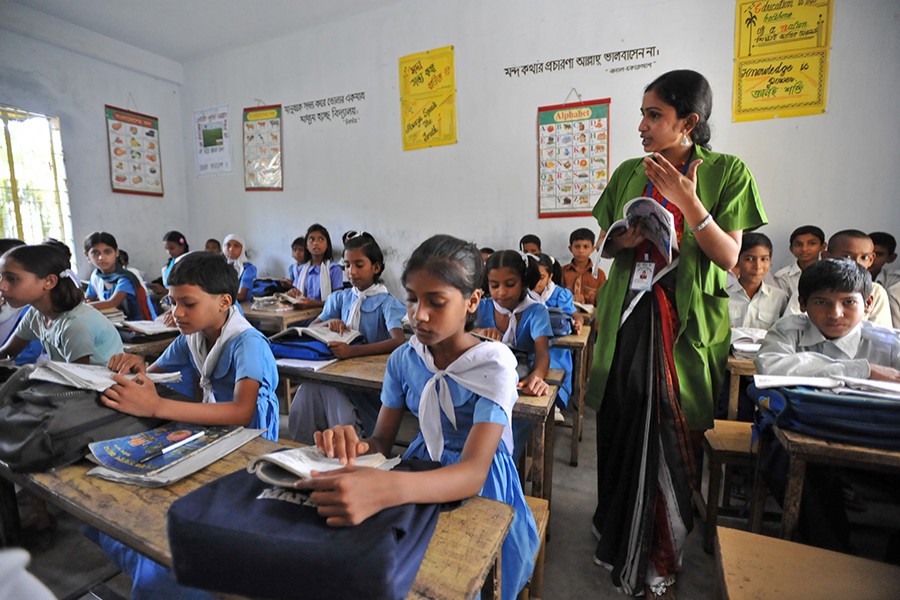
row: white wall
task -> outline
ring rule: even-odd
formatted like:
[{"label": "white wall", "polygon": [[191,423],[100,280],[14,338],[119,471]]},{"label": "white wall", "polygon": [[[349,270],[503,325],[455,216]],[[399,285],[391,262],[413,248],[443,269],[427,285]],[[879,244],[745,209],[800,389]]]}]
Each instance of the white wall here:
[{"label": "white wall", "polygon": [[[40,39],[0,28],[0,103],[35,112],[59,117],[65,162],[79,273],[84,277],[91,270],[81,248],[82,240],[94,230],[105,230],[114,234],[121,247],[129,251],[132,263],[150,277],[156,277],[165,258],[161,240],[163,232],[188,225],[185,179],[185,151],[182,142],[182,117],[179,84],[49,43]],[[160,119],[160,146],[163,168],[165,194],[162,198],[113,193],[111,189],[104,108],[105,103],[156,116]],[[82,42],[92,54],[123,62],[126,58],[145,69],[151,65],[169,67],[165,71],[171,79],[180,77],[180,65],[135,49],[16,5],[3,4],[3,18],[15,17],[23,30],[30,24],[37,24],[40,36],[52,30],[56,41],[69,47]]]},{"label": "white wall", "polygon": [[[166,229],[181,228],[196,247],[208,237],[237,232],[246,236],[262,273],[281,273],[289,260],[289,242],[312,222],[322,222],[336,238],[347,229],[364,228],[375,234],[387,251],[390,283],[415,245],[432,233],[446,232],[499,248],[513,246],[524,232],[540,234],[547,251],[564,258],[567,235],[575,227],[596,226],[591,218],[536,219],[536,107],[563,102],[573,86],[587,99],[611,97],[611,164],[642,153],[636,131],[642,88],[657,75],[674,68],[693,68],[707,75],[715,92],[712,147],[742,157],[754,171],[771,224],[764,229],[776,243],[775,265],[787,263],[786,236],[798,224],[817,223],[830,233],[839,228],[886,229],[900,235],[900,204],[896,200],[895,156],[900,155],[900,117],[895,107],[900,90],[900,43],[897,0],[835,1],[827,111],[824,115],[743,123],[730,122],[735,4],[730,0],[599,2],[508,0],[454,2],[405,1],[338,22],[185,64],[182,86],[7,32],[0,35],[0,102],[61,116],[77,239],[97,227],[115,231],[126,243],[139,267],[156,269],[162,260],[158,239]],[[288,104],[365,90],[358,124],[326,123],[308,126],[287,114],[284,135],[285,192],[244,192],[239,142],[233,148],[234,173],[199,179],[192,154],[191,120],[194,109],[228,103],[233,124],[238,125],[242,109],[263,102]],[[450,44],[455,45],[459,144],[425,150],[401,151],[397,57]],[[127,105],[130,90],[139,110],[161,117],[166,195],[161,201],[110,193],[101,114],[104,103]],[[656,45],[661,51],[652,70],[611,74],[602,67],[579,67],[566,71],[508,78],[503,67],[631,48]]]}]

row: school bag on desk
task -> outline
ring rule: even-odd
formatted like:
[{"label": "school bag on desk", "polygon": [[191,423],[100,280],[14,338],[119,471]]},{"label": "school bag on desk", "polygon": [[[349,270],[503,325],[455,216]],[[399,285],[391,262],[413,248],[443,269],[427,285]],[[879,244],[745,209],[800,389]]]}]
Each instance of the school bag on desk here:
[{"label": "school bag on desk", "polygon": [[269,486],[252,473],[242,470],[214,481],[175,501],[168,512],[168,534],[175,574],[179,583],[225,593],[276,599],[316,599],[357,598],[395,600],[406,598],[417,573],[437,522],[441,506],[430,504],[409,504],[386,509],[353,527],[329,527],[314,507],[303,504],[307,494],[292,489]]},{"label": "school bag on desk", "polygon": [[[99,393],[92,390],[83,390],[59,384],[28,379],[35,366],[30,365],[20,368],[0,389],[0,460],[15,472],[39,472],[73,463],[87,455],[89,443],[142,432],[157,426],[163,421],[153,418],[138,418],[107,407],[99,401]],[[170,391],[165,395],[172,397],[175,393]]]}]

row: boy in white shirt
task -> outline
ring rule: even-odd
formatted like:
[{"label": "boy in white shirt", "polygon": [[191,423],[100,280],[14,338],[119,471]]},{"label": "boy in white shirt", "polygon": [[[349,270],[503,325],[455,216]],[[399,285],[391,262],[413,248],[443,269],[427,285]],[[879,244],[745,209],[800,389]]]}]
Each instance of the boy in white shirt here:
[{"label": "boy in white shirt", "polygon": [[877,231],[868,233],[874,244],[874,256],[872,264],[868,269],[874,281],[881,284],[887,290],[900,282],[900,271],[889,268],[897,258],[896,249],[897,244],[894,236],[889,233]]},{"label": "boy in white shirt", "polygon": [[764,280],[771,266],[772,242],[767,236],[761,233],[746,233],[742,239],[742,245],[737,264],[738,273],[736,278],[728,282],[726,290],[729,296],[730,326],[762,329],[769,329],[782,315],[788,302],[788,294],[781,289],[768,284]]},{"label": "boy in white shirt", "polygon": [[[860,230],[846,229],[833,234],[829,240],[827,248],[822,252],[822,258],[839,258],[848,259],[856,262],[868,270],[874,260],[875,247],[870,237]],[[888,296],[886,291],[882,285],[875,283],[872,292],[873,299],[870,307],[866,314],[866,319],[880,326],[889,328],[893,328]]]},{"label": "boy in white shirt", "polygon": [[[756,369],[761,374],[812,376],[831,376],[838,375],[900,382],[900,332],[880,327],[865,320],[865,315],[872,303],[872,282],[869,272],[858,263],[839,259],[823,259],[805,270],[798,283],[799,302],[805,314],[784,316],[769,331],[756,358]],[[847,492],[854,493],[843,481],[837,468],[821,465],[807,465],[798,532],[810,544],[842,552],[850,552],[848,523],[844,505]],[[776,499],[783,499],[789,456],[776,440],[770,428],[762,427],[760,433],[768,442],[769,451],[762,460],[760,471]]]},{"label": "boy in white shirt", "polygon": [[774,273],[775,283],[789,295],[789,303],[787,309],[787,314],[800,314],[800,310],[797,295],[797,286],[801,273],[809,266],[817,261],[821,252],[827,248],[824,232],[821,228],[813,225],[804,225],[794,230],[790,236],[790,251],[796,257],[796,261]]}]

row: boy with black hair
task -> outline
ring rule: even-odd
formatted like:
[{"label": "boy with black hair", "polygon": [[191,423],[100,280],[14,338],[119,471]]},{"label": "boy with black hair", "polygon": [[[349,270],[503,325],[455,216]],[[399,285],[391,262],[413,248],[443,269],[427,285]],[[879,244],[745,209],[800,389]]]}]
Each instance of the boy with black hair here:
[{"label": "boy with black hair", "polygon": [[541,240],[537,235],[531,234],[526,234],[520,239],[519,246],[520,251],[530,254],[536,255],[542,253],[542,244]]},{"label": "boy with black hair", "polygon": [[597,278],[592,275],[593,265],[590,256],[594,249],[595,235],[589,228],[580,228],[573,231],[569,237],[569,250],[572,255],[572,262],[562,267],[562,277],[563,287],[569,289],[573,294],[575,302],[593,306],[596,302],[596,296],[599,289],[606,282],[606,275],[602,270],[598,270]]},{"label": "boy with black hair", "polygon": [[[169,297],[174,301],[172,312],[181,334],[154,364],[147,367],[140,356],[119,353],[109,360],[109,368],[122,373],[138,372],[133,381],[119,375],[112,376],[116,383],[100,397],[105,405],[129,414],[207,425],[240,425],[266,430],[262,437],[278,440],[279,408],[276,392],[278,381],[277,367],[266,338],[249,324],[235,305],[239,281],[235,270],[221,253],[192,252],[177,262],[168,276]],[[107,552],[132,579],[132,597],[206,599],[212,597],[204,591],[179,585],[170,570],[90,527],[85,534]],[[159,397],[151,381],[142,376],[147,372],[182,371],[191,366],[199,376],[203,402],[181,401]]]},{"label": "boy with black hair", "polygon": [[[805,314],[784,316],[769,330],[755,361],[759,374],[806,376],[844,376],[900,382],[900,332],[869,323],[863,318],[872,302],[872,281],[869,272],[860,264],[847,260],[826,258],[807,268],[801,276],[798,289],[799,299]],[[849,553],[849,525],[843,505],[856,494],[843,480],[840,471],[828,466],[809,464],[806,471],[798,530],[805,543]],[[768,440],[769,453],[761,459],[760,470],[774,496],[781,501],[784,495],[789,456],[765,423],[760,423],[760,435]]]},{"label": "boy with black hair", "polygon": [[789,303],[785,314],[800,314],[797,291],[798,281],[803,271],[818,260],[821,252],[827,248],[825,241],[825,235],[822,229],[813,225],[805,225],[795,229],[789,237],[790,251],[797,260],[777,271],[774,275],[775,283],[789,295]]},{"label": "boy with black hair", "polygon": [[[822,253],[823,258],[840,258],[852,260],[868,270],[874,260],[874,245],[870,237],[862,231],[853,229],[845,229],[833,234],[829,240],[827,249]],[[871,306],[866,315],[867,320],[883,327],[892,328],[892,322],[888,295],[884,287],[876,283],[873,287],[872,294],[873,298]]]},{"label": "boy with black hair", "polygon": [[869,270],[875,282],[881,284],[887,289],[900,282],[900,272],[891,269],[887,266],[891,264],[897,259],[896,249],[897,243],[895,237],[889,233],[878,231],[867,234],[872,239],[875,249],[873,262]]},{"label": "boy with black hair", "polygon": [[729,296],[729,310],[731,326],[764,329],[768,329],[781,317],[788,303],[788,294],[777,287],[768,285],[764,280],[771,264],[772,242],[767,236],[761,233],[751,232],[743,235],[741,249],[736,267],[738,271],[735,280],[729,282],[726,290]]}]

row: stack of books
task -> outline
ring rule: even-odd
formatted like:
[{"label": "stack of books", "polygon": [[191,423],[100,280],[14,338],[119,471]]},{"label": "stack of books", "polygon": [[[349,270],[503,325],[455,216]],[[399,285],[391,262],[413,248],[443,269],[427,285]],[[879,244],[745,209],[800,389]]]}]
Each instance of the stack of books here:
[{"label": "stack of books", "polygon": [[114,324],[126,323],[126,316],[120,309],[116,308],[105,308],[103,309],[99,309],[101,313],[105,316]]}]

